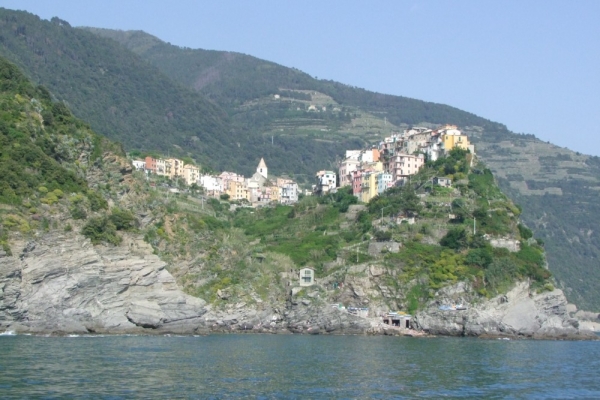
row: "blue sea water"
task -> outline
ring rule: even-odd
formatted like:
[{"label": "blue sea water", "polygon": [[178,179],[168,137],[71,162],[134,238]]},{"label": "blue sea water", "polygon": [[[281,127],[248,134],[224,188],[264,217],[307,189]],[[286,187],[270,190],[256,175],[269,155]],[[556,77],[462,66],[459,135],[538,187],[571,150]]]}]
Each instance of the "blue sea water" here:
[{"label": "blue sea water", "polygon": [[461,338],[418,338],[396,337],[269,335],[215,335],[199,337],[114,336],[48,337],[24,336],[0,336],[0,398],[87,399],[146,399],[297,398],[357,399],[372,398],[513,398],[542,399],[600,398],[600,342],[486,340]]}]

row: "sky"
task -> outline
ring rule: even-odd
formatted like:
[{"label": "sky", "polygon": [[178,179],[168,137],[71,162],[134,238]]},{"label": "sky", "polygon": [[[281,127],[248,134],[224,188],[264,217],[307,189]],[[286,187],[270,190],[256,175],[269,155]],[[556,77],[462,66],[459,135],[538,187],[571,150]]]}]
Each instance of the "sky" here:
[{"label": "sky", "polygon": [[299,69],[321,79],[329,79],[378,92],[409,97],[453,106],[503,124],[514,132],[534,134],[540,139],[587,154],[600,156],[600,0],[562,1],[551,0],[403,1],[307,0],[300,2],[255,0],[251,1],[141,0],[0,0],[1,7],[28,11],[46,20],[56,16],[75,26],[87,26],[125,30],[142,30],[172,44],[184,47],[239,52]]}]

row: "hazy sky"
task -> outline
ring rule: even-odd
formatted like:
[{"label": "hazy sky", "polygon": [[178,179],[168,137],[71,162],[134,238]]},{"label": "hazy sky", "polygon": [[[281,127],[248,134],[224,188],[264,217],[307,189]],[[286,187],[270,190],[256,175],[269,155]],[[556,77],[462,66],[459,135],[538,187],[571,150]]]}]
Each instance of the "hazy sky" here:
[{"label": "hazy sky", "polygon": [[12,9],[24,9],[46,19],[57,16],[76,26],[89,26],[127,30],[136,29],[143,30],[173,44],[187,47],[241,52],[301,70],[319,78],[330,79],[375,91],[447,104],[505,124],[515,132],[532,133],[544,140],[588,154],[600,155],[600,1],[505,0],[499,1],[318,1],[308,0],[297,2],[280,1],[112,0],[0,0],[0,6]]}]

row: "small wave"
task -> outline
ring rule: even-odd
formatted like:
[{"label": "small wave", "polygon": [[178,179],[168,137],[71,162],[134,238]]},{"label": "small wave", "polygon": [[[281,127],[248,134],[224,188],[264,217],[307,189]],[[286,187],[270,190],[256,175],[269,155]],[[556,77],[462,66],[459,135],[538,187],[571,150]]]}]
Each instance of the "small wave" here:
[{"label": "small wave", "polygon": [[5,332],[0,332],[0,336],[16,336],[16,333],[13,331],[3,331]]}]

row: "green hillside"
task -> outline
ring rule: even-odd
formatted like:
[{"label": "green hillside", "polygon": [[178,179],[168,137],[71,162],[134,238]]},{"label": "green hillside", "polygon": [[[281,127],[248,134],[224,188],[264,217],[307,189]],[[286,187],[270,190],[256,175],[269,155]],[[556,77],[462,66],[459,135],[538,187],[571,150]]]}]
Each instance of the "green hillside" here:
[{"label": "green hillside", "polygon": [[545,240],[550,267],[571,300],[585,308],[599,309],[600,270],[598,266],[598,200],[596,194],[600,175],[597,159],[562,149],[529,136],[515,135],[501,125],[449,106],[370,92],[334,82],[317,80],[299,71],[241,54],[184,49],[169,45],[144,33],[93,31],[118,40],[137,53],[83,29],[74,29],[62,20],[44,21],[31,14],[0,9],[0,53],[21,67],[32,80],[47,87],[54,98],[65,102],[75,115],[86,120],[95,131],[121,142],[126,150],[138,149],[194,158],[202,165],[249,174],[263,156],[274,174],[288,174],[303,182],[309,182],[315,170],[331,167],[345,149],[361,147],[407,125],[455,123],[471,135],[483,160],[498,177],[501,186],[523,209],[522,220]]},{"label": "green hillside", "polygon": [[227,137],[228,131],[227,116],[219,108],[196,93],[175,84],[154,67],[112,41],[101,38],[88,32],[70,27],[67,22],[55,18],[51,21],[42,20],[33,14],[0,9],[0,54],[15,63],[35,82],[44,84],[57,99],[66,102],[75,115],[89,122],[93,129],[109,138],[120,142],[128,149],[155,150],[159,149],[181,155],[190,153],[201,161],[207,161],[208,155],[217,152],[231,151]]},{"label": "green hillside", "polygon": [[[531,135],[520,135],[508,131],[504,125],[487,120],[449,106],[371,92],[330,81],[317,80],[302,72],[242,54],[183,48],[167,44],[144,32],[91,29],[94,33],[117,40],[181,83],[198,90],[228,109],[231,114],[248,124],[247,131],[259,125],[270,135],[285,135],[287,126],[282,121],[295,125],[294,134],[319,135],[321,140],[335,139],[339,136],[351,137],[371,143],[392,131],[414,124],[457,124],[470,135],[478,150],[479,155],[499,178],[500,186],[512,199],[523,207],[522,219],[545,240],[549,265],[570,300],[582,307],[590,309],[600,309],[600,301],[596,295],[600,290],[600,234],[596,228],[600,223],[598,195],[600,175],[598,158],[579,154],[542,141]],[[315,121],[301,121],[296,115],[280,117],[273,113],[253,119],[247,110],[261,110],[274,102],[267,97],[279,92],[284,96],[298,92],[310,95],[309,101],[295,95],[290,101],[336,106],[351,116],[351,123],[323,125],[327,132],[309,131]]]},{"label": "green hillside", "polygon": [[[328,197],[305,197],[296,205],[248,209],[229,202],[203,198],[194,192],[174,195],[158,183],[165,178],[132,171],[120,146],[95,134],[87,124],[73,116],[66,105],[52,100],[46,88],[34,85],[12,64],[0,57],[0,171],[4,177],[0,182],[0,244],[4,252],[11,253],[11,244],[16,240],[34,241],[40,233],[53,231],[81,233],[97,245],[118,246],[127,238],[143,237],[163,260],[168,261],[170,270],[187,293],[206,299],[213,307],[229,309],[242,303],[254,306],[262,303],[282,309],[288,301],[307,301],[323,305],[338,301],[351,306],[370,306],[414,312],[435,297],[438,289],[464,281],[474,289],[468,298],[473,302],[508,291],[516,280],[530,279],[534,290],[542,292],[553,288],[545,263],[543,248],[518,221],[519,211],[498,188],[490,171],[481,164],[471,168],[471,155],[462,150],[453,151],[449,157],[429,164],[405,187],[392,189],[363,206],[345,188]],[[377,290],[349,298],[336,284],[360,279],[366,268],[377,269]],[[309,290],[296,292],[293,300],[289,293],[289,281],[300,268],[309,266],[315,269],[318,283]],[[460,182],[452,188],[431,187],[431,177],[450,170]],[[490,238],[506,235],[521,246],[514,252],[493,245]],[[400,215],[416,219],[414,224],[398,221]],[[448,201],[452,204],[455,219],[448,220]],[[397,250],[386,250],[394,244]]]}]

